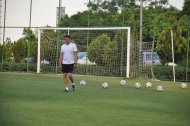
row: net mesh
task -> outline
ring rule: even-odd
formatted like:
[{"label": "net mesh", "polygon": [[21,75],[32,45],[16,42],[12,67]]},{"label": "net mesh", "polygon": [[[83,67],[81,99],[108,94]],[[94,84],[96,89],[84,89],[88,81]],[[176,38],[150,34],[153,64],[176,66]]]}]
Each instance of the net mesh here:
[{"label": "net mesh", "polygon": [[[78,52],[78,66],[74,73],[80,75],[104,76],[126,77],[127,59],[127,37],[128,29],[122,30],[66,30],[61,30],[56,32],[59,32],[59,36],[52,36],[50,39],[45,36],[53,31],[49,30],[42,30],[41,36],[41,56],[40,54],[41,64],[40,71],[43,72],[57,73],[61,73],[61,69],[58,66],[59,54],[61,45],[65,42],[62,41],[64,35],[68,34],[72,37],[72,41],[77,44]],[[151,78],[152,76],[151,68],[152,64],[150,63],[144,63],[145,59],[145,53],[151,54],[152,47],[150,43],[144,43],[143,46],[141,56],[139,54],[139,42],[132,38],[130,42],[130,77],[136,77]]]},{"label": "net mesh", "polygon": [[[72,41],[77,44],[78,50],[78,66],[76,70],[75,69],[75,74],[83,75],[106,76],[126,76],[126,70],[127,48],[127,31],[126,29],[124,30],[113,30],[109,31],[103,30],[92,30],[94,31],[85,30],[69,31],[69,33],[72,37]],[[40,48],[41,54],[40,56],[41,62],[40,72],[52,72],[61,73],[61,71],[58,65],[59,54],[61,45],[65,42],[62,41],[64,35],[68,34],[68,30],[64,30],[59,32],[59,37],[46,38],[45,36],[45,32],[44,32],[42,32],[41,42],[41,50]],[[50,32],[50,31],[45,30],[47,31],[46,32]]]}]

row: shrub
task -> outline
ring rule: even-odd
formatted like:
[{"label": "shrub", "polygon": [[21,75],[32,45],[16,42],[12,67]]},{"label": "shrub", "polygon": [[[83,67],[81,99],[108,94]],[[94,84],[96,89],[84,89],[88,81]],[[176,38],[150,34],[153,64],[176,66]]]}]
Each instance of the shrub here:
[{"label": "shrub", "polygon": [[[12,63],[5,63],[7,62],[3,63],[3,67],[1,63],[0,66],[1,67],[3,68],[3,71],[8,72],[12,72],[16,71],[21,72],[27,71],[27,64],[25,63],[16,63],[10,62]],[[37,65],[32,63],[29,63],[28,66],[28,71],[32,72],[36,72],[37,68]]]},{"label": "shrub", "polygon": [[[171,66],[167,66],[157,65],[153,67],[155,77],[160,80],[173,80],[173,67]],[[186,68],[182,66],[176,66],[175,69],[175,76],[177,81],[185,81],[186,79]],[[188,69],[188,78],[190,81],[190,69]]]}]

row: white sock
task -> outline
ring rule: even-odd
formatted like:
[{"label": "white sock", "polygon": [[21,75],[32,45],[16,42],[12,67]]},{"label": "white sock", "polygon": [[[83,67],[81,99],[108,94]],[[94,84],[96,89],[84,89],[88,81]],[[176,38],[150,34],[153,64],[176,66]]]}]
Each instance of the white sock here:
[{"label": "white sock", "polygon": [[72,85],[75,85],[75,83],[72,83]]},{"label": "white sock", "polygon": [[64,88],[68,91],[69,90],[68,87]]}]

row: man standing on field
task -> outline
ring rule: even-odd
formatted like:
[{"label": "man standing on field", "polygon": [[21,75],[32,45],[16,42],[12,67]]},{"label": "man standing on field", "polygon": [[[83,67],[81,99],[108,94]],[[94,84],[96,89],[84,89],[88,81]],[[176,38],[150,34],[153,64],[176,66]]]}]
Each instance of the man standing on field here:
[{"label": "man standing on field", "polygon": [[65,90],[63,91],[67,92],[69,91],[68,84],[68,78],[69,78],[72,84],[72,90],[75,91],[75,85],[74,80],[72,72],[73,73],[74,66],[76,69],[77,65],[77,48],[76,44],[72,43],[71,36],[67,35],[65,35],[64,38],[64,42],[65,42],[61,47],[59,61],[59,65],[62,69],[64,82],[64,86]]}]

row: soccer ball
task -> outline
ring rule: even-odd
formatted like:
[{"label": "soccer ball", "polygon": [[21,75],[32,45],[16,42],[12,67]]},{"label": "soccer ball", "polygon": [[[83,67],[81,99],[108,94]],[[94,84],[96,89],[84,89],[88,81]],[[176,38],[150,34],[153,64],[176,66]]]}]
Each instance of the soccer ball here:
[{"label": "soccer ball", "polygon": [[146,85],[147,89],[149,87],[152,87],[152,83],[151,82],[147,82]]},{"label": "soccer ball", "polygon": [[126,81],[125,80],[121,80],[120,83],[123,87],[126,83]]},{"label": "soccer ball", "polygon": [[141,86],[142,85],[138,82],[135,83],[135,88],[140,88]]},{"label": "soccer ball", "polygon": [[181,84],[181,88],[183,89],[187,88],[187,84],[183,82]]},{"label": "soccer ball", "polygon": [[160,85],[156,87],[156,91],[161,92],[164,90],[163,86]]},{"label": "soccer ball", "polygon": [[86,85],[86,81],[82,80],[80,82],[80,86],[85,86]]},{"label": "soccer ball", "polygon": [[108,83],[107,82],[103,82],[105,83],[102,83],[102,87],[105,89],[109,88],[108,87]]}]

